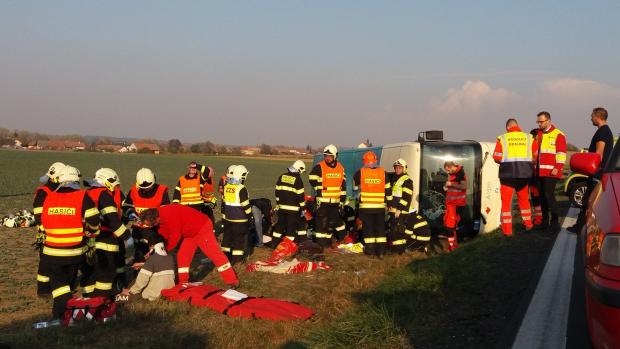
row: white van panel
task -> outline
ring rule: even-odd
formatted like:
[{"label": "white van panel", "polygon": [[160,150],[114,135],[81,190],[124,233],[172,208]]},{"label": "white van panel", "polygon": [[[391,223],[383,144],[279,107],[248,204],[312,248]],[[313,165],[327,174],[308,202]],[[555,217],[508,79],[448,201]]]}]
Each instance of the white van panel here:
[{"label": "white van panel", "polygon": [[[484,219],[481,223],[481,232],[487,233],[495,230],[500,227],[501,202],[500,189],[500,184],[498,175],[499,171],[499,165],[493,160],[493,152],[495,147],[495,143],[487,142],[480,142],[482,150],[481,187],[481,213]],[[486,225],[484,222],[486,219]]]},{"label": "white van panel", "polygon": [[419,210],[419,192],[420,188],[419,181],[421,148],[419,142],[402,142],[404,143],[391,144],[385,145],[382,150],[380,162],[380,165],[389,172],[393,172],[393,163],[400,158],[404,159],[408,165],[408,174],[413,182],[413,193],[414,207]]}]

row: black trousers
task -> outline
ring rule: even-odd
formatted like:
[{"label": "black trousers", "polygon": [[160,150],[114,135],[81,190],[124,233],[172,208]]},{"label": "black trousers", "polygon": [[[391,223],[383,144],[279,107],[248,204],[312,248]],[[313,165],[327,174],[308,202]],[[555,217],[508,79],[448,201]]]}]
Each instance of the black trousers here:
[{"label": "black trousers", "polygon": [[389,213],[389,230],[387,233],[388,238],[391,252],[402,254],[405,251],[408,237],[405,232],[407,228],[407,219],[406,215],[401,214],[397,219],[394,213]]},{"label": "black trousers", "polygon": [[372,209],[359,208],[359,217],[362,222],[362,230],[363,242],[365,246],[364,252],[369,255],[375,255],[380,256],[386,253],[387,245],[387,238],[385,226],[385,213],[383,210],[379,211]]},{"label": "black trousers", "polygon": [[66,308],[66,303],[72,296],[71,287],[71,283],[76,279],[78,270],[83,261],[83,256],[69,257],[60,257],[43,255],[43,262],[47,264],[47,270],[49,274],[50,282],[49,281],[53,299],[52,312],[52,316],[55,318],[61,318],[63,315]]},{"label": "black trousers", "polygon": [[289,237],[297,243],[302,242],[306,240],[306,235],[299,235],[298,230],[300,225],[301,217],[299,212],[284,210],[278,210],[277,222],[273,229],[272,234],[273,239],[271,244],[274,248],[280,243],[281,239],[285,236]]},{"label": "black trousers", "polygon": [[318,244],[323,247],[329,247],[331,244],[331,240],[334,236],[338,240],[343,240],[346,234],[345,225],[340,213],[340,208],[338,204],[321,204],[317,210],[315,228],[315,237]]},{"label": "black trousers", "polygon": [[545,177],[539,177],[538,180],[539,188],[541,199],[543,222],[542,224],[546,224],[549,220],[549,213],[551,216],[551,222],[554,223],[558,221],[559,217],[559,211],[557,205],[555,194],[555,189],[559,178]]},{"label": "black trousers", "polygon": [[244,261],[247,255],[249,228],[248,222],[232,222],[224,220],[224,232],[221,247],[228,258],[231,264],[235,264],[241,261]]},{"label": "black trousers", "polygon": [[46,296],[51,295],[49,272],[47,265],[43,259],[43,253],[39,252],[40,257],[37,274],[37,296]]}]

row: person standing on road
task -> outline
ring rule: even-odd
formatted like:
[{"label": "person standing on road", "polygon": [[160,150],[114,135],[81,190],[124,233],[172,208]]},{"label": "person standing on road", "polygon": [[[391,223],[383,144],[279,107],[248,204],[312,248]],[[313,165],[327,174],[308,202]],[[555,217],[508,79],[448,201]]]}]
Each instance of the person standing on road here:
[{"label": "person standing on road", "polygon": [[316,192],[316,201],[317,205],[316,212],[315,234],[316,242],[324,248],[330,246],[334,233],[336,234],[336,238],[339,242],[347,235],[345,230],[346,226],[342,218],[342,211],[347,199],[345,170],[341,163],[337,160],[337,146],[330,144],[324,148],[323,152],[324,160],[314,166],[309,175],[309,182]]},{"label": "person standing on road", "polygon": [[[559,223],[559,212],[555,196],[555,190],[558,180],[562,178],[562,172],[566,159],[566,139],[564,133],[555,127],[552,123],[550,112],[543,111],[537,114],[537,121],[539,128],[536,140],[539,146],[539,155],[536,164],[536,173],[538,176],[538,185],[542,200],[542,222],[539,228],[544,229],[550,228],[554,231],[559,231],[561,227]],[[549,214],[551,214],[551,219],[549,222]]]},{"label": "person standing on road", "polygon": [[462,165],[458,165],[452,161],[446,161],[444,164],[444,170],[448,173],[449,177],[444,186],[444,190],[446,191],[446,210],[444,214],[444,227],[446,228],[448,235],[448,250],[451,251],[458,247],[458,243],[457,228],[466,205],[467,179]]},{"label": "person standing on road", "polygon": [[[541,198],[540,191],[538,185],[538,176],[535,170],[528,184],[530,192],[531,202],[531,207],[533,211],[533,224],[535,230],[542,224],[542,213]],[[533,139],[536,141],[539,128],[535,128],[530,131],[530,135],[535,138]]]},{"label": "person standing on road", "polygon": [[532,214],[529,197],[528,184],[533,175],[534,162],[537,156],[538,147],[535,139],[528,133],[522,132],[517,122],[513,117],[506,121],[506,133],[498,136],[493,156],[495,162],[499,164],[499,175],[501,186],[500,190],[502,203],[501,214],[501,225],[504,236],[512,236],[512,201],[514,192],[516,191],[518,199],[522,220],[526,230],[529,231],[533,228],[532,219]]},{"label": "person standing on road", "polygon": [[591,140],[588,150],[591,153],[598,153],[601,157],[601,164],[600,169],[597,174],[588,178],[587,185],[587,189],[582,201],[583,206],[580,212],[576,224],[568,228],[568,230],[575,233],[579,232],[585,223],[585,216],[588,204],[589,197],[597,182],[601,177],[601,172],[610,156],[614,145],[613,134],[608,124],[607,123],[608,113],[606,109],[601,107],[593,108],[591,115],[591,122],[597,129]]}]

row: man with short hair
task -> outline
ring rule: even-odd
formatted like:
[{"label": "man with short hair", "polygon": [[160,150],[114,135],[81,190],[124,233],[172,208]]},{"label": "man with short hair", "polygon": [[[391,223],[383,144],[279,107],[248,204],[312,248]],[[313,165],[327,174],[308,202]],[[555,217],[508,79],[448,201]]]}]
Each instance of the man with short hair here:
[{"label": "man with short hair", "polygon": [[500,188],[502,205],[501,212],[501,225],[504,236],[512,236],[512,205],[513,193],[516,191],[523,223],[527,232],[533,228],[532,219],[532,213],[529,198],[528,183],[533,175],[533,163],[537,156],[538,146],[531,134],[523,132],[520,128],[516,119],[511,118],[506,121],[506,133],[498,136],[493,156],[495,162],[499,164],[499,175],[501,186]]},{"label": "man with short hair", "polygon": [[[545,229],[550,228],[554,231],[559,231],[561,228],[559,222],[559,211],[555,196],[555,190],[558,180],[562,178],[562,172],[566,158],[566,138],[563,132],[556,128],[552,123],[550,113],[545,110],[537,114],[537,121],[539,128],[536,140],[539,146],[539,155],[536,164],[536,173],[538,176],[538,184],[541,197],[542,209],[542,223],[538,229]],[[551,214],[551,219],[549,222],[549,214]]]},{"label": "man with short hair", "polygon": [[589,197],[596,184],[597,180],[600,180],[601,172],[610,156],[614,145],[613,134],[607,123],[608,113],[606,109],[601,107],[593,108],[591,115],[591,122],[597,129],[591,140],[588,152],[600,154],[601,158],[601,165],[599,171],[593,176],[588,178],[587,185],[587,189],[582,201],[583,205],[578,217],[577,222],[573,226],[568,228],[569,231],[577,233],[579,232],[585,223],[585,215],[587,208]]}]

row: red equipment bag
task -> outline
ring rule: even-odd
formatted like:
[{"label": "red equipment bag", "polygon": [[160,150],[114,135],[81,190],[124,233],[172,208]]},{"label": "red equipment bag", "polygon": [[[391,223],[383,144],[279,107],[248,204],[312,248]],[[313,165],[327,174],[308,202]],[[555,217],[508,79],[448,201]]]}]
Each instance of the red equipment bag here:
[{"label": "red equipment bag", "polygon": [[287,238],[283,238],[282,240],[274,250],[271,255],[267,262],[277,263],[293,255],[297,252],[298,248],[297,244],[291,240]]},{"label": "red equipment bag", "polygon": [[116,304],[106,297],[93,297],[91,298],[72,298],[67,303],[65,312],[63,318],[63,326],[73,326],[76,322],[83,321],[107,322],[116,318]]},{"label": "red equipment bag", "polygon": [[237,300],[230,299],[226,297],[222,296],[226,291],[210,285],[187,286],[183,285],[177,285],[173,288],[164,290],[161,293],[164,298],[170,301],[185,301],[194,306],[201,307],[207,307],[228,316],[235,317],[253,319],[262,319],[275,321],[288,320],[306,320],[313,316],[314,312],[310,309],[297,303],[273,299],[258,297],[248,297]]},{"label": "red equipment bag", "polygon": [[599,154],[593,153],[576,153],[571,156],[570,163],[570,167],[572,171],[578,173],[583,174],[589,176],[593,176],[598,170],[601,164],[601,158]]}]

